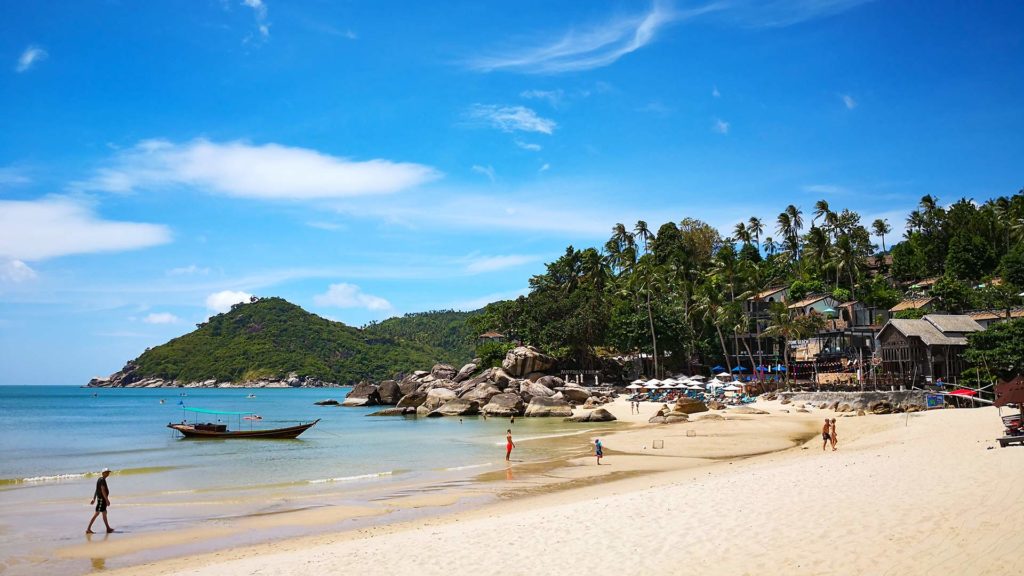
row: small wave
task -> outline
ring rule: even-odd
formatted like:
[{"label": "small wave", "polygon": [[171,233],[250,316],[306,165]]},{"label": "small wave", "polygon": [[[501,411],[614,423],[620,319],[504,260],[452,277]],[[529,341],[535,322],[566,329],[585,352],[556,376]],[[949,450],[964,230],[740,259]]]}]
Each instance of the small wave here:
[{"label": "small wave", "polygon": [[484,467],[488,467],[492,465],[492,463],[484,463],[482,464],[478,464],[459,466],[444,468],[441,470],[446,471],[459,471],[463,470],[479,468]]},{"label": "small wave", "polygon": [[392,476],[394,471],[384,471],[386,472],[371,473],[351,476],[320,479],[309,480],[308,484],[316,484],[338,482],[346,482]]},{"label": "small wave", "polygon": [[[514,438],[514,442],[525,442],[537,440],[567,437],[585,434],[593,431],[595,429],[586,429],[582,430],[576,430],[569,432],[551,434],[543,435],[529,436]],[[493,442],[493,445],[499,446],[503,446],[507,443],[504,440]]]},{"label": "small wave", "polygon": [[[0,486],[7,486],[27,484],[36,484],[50,482],[56,482],[94,477],[100,476],[101,472],[97,471],[89,472],[43,475],[21,478],[16,478],[0,479]],[[155,467],[149,467],[131,468],[120,470],[113,470],[111,475],[134,475],[155,473],[173,469],[176,467],[164,466],[157,466]]]}]

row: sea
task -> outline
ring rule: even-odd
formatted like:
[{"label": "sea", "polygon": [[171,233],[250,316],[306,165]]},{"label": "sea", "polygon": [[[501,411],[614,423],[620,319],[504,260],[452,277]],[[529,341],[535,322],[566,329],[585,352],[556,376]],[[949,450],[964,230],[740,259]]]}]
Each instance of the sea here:
[{"label": "sea", "polygon": [[[471,487],[481,473],[504,469],[505,433],[511,427],[515,444],[513,463],[539,462],[588,450],[594,434],[611,428],[605,425],[567,423],[557,419],[456,418],[366,417],[380,407],[316,406],[314,402],[330,398],[342,401],[349,388],[250,389],[234,388],[85,388],[73,386],[0,386],[0,574],[83,573],[189,552],[208,551],[198,544],[187,550],[173,546],[82,563],[61,553],[63,548],[80,546],[92,509],[89,505],[100,469],[110,468],[111,524],[122,534],[153,534],[200,525],[216,526],[237,519],[333,505],[359,505],[414,494]],[[221,420],[230,428],[279,427],[320,418],[320,422],[295,440],[187,440],[165,426],[193,416],[182,409],[187,407],[257,414],[263,418],[258,423],[233,416],[199,415],[203,422]],[[293,529],[238,537],[228,544],[248,544],[263,539],[309,533]],[[100,519],[93,530],[103,531]]]}]

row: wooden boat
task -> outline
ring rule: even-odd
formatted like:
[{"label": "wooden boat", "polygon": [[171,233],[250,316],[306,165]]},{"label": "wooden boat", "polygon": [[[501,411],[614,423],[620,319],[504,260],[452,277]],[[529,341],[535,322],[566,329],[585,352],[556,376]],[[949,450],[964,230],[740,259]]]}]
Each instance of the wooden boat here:
[{"label": "wooden boat", "polygon": [[271,429],[229,430],[225,424],[169,424],[166,426],[181,433],[187,438],[237,438],[280,439],[294,439],[320,421],[318,420],[289,427]]},{"label": "wooden boat", "polygon": [[[169,423],[167,427],[177,431],[187,438],[238,438],[261,439],[293,439],[318,423],[320,419],[309,422],[304,422],[291,426],[279,428],[261,429],[252,428],[252,423],[262,419],[251,412],[230,412],[197,408],[187,408],[183,406],[183,411],[194,413],[237,417],[238,429],[229,431],[227,424],[220,422],[214,423],[188,422],[184,420],[180,423]],[[243,429],[241,422],[243,418],[249,421],[249,429]]]}]

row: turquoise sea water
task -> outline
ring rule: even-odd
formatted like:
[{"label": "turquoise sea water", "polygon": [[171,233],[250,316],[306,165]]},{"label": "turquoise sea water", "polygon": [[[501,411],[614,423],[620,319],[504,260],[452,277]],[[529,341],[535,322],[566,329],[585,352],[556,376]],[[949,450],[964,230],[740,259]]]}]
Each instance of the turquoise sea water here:
[{"label": "turquoise sea water", "polygon": [[[54,547],[76,542],[91,514],[87,506],[98,471],[107,466],[114,471],[110,479],[112,524],[134,534],[223,519],[296,510],[315,500],[319,505],[356,503],[362,498],[382,498],[388,488],[443,486],[504,465],[504,431],[511,427],[517,444],[514,461],[535,461],[553,456],[553,446],[573,446],[573,438],[595,425],[570,424],[557,419],[509,419],[365,417],[377,408],[316,407],[313,402],[327,398],[342,399],[349,389],[90,389],[67,386],[1,386],[0,391],[0,534],[7,536],[0,544],[0,572],[19,573],[17,557],[26,553],[26,545],[39,547],[34,553],[45,557]],[[260,413],[264,421],[254,425],[272,427],[321,418],[320,423],[295,440],[185,440],[165,426],[184,417],[179,401],[191,407]],[[589,438],[579,436],[579,450],[587,451]],[[238,428],[236,417],[226,417],[229,428]]]}]

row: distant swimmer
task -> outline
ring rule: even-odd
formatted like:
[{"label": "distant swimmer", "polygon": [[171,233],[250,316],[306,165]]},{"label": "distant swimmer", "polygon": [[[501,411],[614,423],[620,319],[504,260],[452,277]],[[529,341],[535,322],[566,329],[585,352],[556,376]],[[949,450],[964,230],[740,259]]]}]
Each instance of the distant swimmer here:
[{"label": "distant swimmer", "polygon": [[512,430],[508,429],[506,439],[507,442],[506,447],[506,455],[505,460],[509,462],[511,452],[515,446],[513,442],[512,437],[511,431]]},{"label": "distant swimmer", "polygon": [[110,473],[109,468],[104,468],[101,473],[101,477],[97,481],[94,495],[89,504],[95,504],[95,511],[86,531],[87,534],[93,534],[92,526],[98,516],[102,514],[102,518],[108,533],[114,532],[114,530],[109,524],[107,514],[107,509],[110,504],[109,495],[109,491],[106,480]]}]

